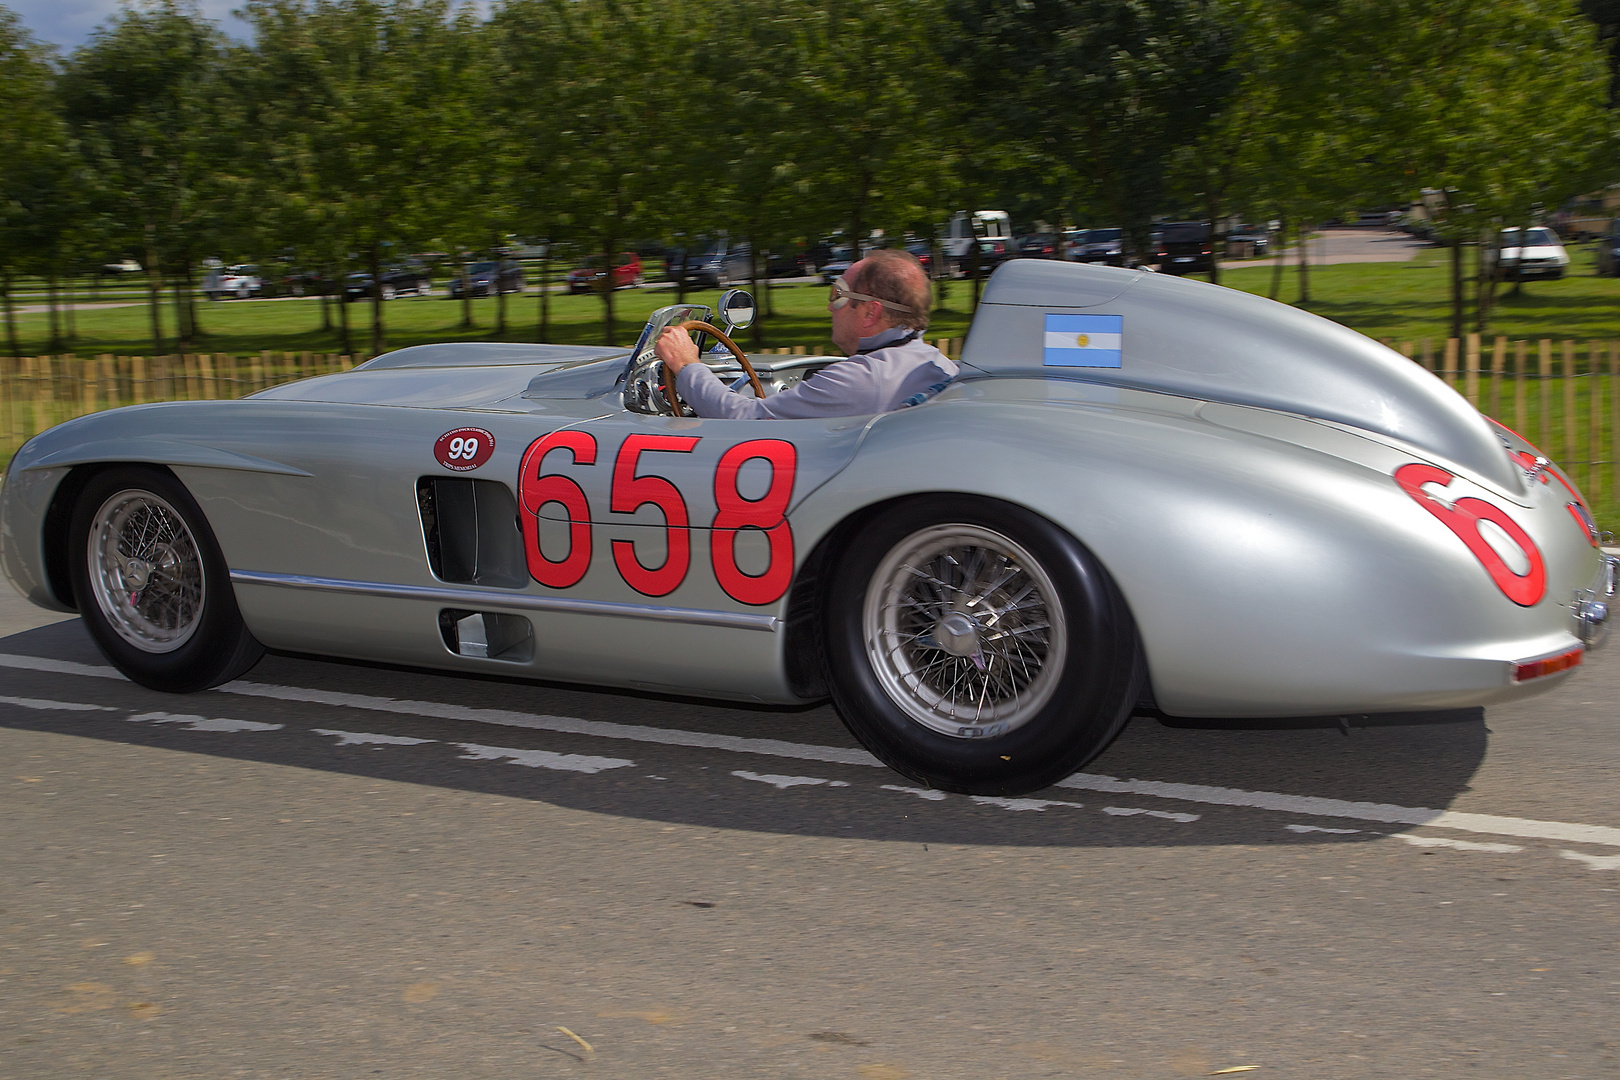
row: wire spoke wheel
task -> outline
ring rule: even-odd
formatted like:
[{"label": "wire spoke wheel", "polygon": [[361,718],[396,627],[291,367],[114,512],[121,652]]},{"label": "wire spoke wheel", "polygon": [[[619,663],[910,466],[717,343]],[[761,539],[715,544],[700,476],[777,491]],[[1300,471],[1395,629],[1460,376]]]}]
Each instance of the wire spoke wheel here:
[{"label": "wire spoke wheel", "polygon": [[909,719],[936,733],[961,740],[1002,736],[1024,726],[1050,702],[1060,681],[1068,644],[1068,629],[1056,587],[1037,559],[1014,540],[989,528],[966,524],[939,524],[908,535],[879,562],[864,601],[862,628],[869,661],[884,691]]},{"label": "wire spoke wheel", "polygon": [[122,490],[109,497],[93,516],[87,552],[89,578],[98,606],[112,629],[126,642],[145,653],[158,654],[174,652],[192,639],[202,619],[208,581],[196,538],[179,512],[168,502],[150,491]]}]

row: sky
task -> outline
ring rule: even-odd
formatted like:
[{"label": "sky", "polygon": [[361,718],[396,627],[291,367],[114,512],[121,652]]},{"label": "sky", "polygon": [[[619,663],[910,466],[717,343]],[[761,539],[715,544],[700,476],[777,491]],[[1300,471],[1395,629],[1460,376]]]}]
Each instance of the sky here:
[{"label": "sky", "polygon": [[[85,43],[94,29],[102,24],[120,8],[119,0],[0,0],[0,5],[10,9],[19,15],[25,27],[38,39],[58,46],[64,55]],[[246,24],[232,17],[231,10],[241,5],[239,0],[197,0],[203,16],[219,23],[226,34],[232,38],[244,39],[248,36]]]}]

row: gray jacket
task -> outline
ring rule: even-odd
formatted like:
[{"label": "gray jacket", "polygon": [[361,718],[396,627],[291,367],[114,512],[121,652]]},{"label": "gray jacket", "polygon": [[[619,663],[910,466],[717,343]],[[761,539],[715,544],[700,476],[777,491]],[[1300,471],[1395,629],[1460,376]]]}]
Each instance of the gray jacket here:
[{"label": "gray jacket", "polygon": [[746,419],[794,419],[883,413],[921,402],[941,390],[959,371],[956,364],[905,328],[893,328],[860,341],[858,354],[832,364],[794,386],[762,400],[730,391],[706,364],[696,363],[684,367],[677,378],[677,390],[699,417]]}]

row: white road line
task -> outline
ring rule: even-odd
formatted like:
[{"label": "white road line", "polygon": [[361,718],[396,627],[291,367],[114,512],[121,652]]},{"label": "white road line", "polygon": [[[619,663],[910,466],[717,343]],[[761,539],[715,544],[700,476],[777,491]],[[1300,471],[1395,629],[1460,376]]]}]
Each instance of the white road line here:
[{"label": "white road line", "polygon": [[514,764],[530,767],[593,774],[610,769],[633,766],[633,760],[558,753],[542,750],[495,747],[469,743],[453,744],[467,752],[460,757],[466,760],[507,760]]},{"label": "white road line", "polygon": [[123,711],[114,707],[41,699],[6,696],[0,696],[0,704],[8,704],[35,710],[88,712],[89,711]]},{"label": "white road line", "polygon": [[1284,829],[1298,833],[1320,833],[1349,835],[1361,833],[1363,830],[1344,828],[1334,828],[1300,824],[1287,824]]},{"label": "white road line", "polygon": [[[1240,807],[1295,814],[1391,824],[1419,825],[1482,834],[1620,847],[1620,828],[1403,806],[1182,783],[1122,779],[1078,772],[1055,786],[1117,794],[1155,797],[1198,804]],[[373,711],[406,716],[465,721],[604,738],[882,768],[882,763],[864,750],[657,728],[571,718],[252,683],[236,681],[216,689],[220,692]],[[113,668],[13,654],[0,654],[0,667],[122,680]]]},{"label": "white road line", "polygon": [[1243,807],[1314,816],[1342,818],[1396,824],[1420,825],[1493,835],[1620,846],[1620,828],[1418,808],[1199,785],[1135,780],[1124,781],[1108,776],[1079,773],[1059,782],[1055,786],[1120,794],[1147,795],[1187,802]]},{"label": "white road line", "polygon": [[814,777],[764,774],[738,770],[731,773],[732,776],[752,781],[769,784],[782,791],[797,786],[805,786],[826,785],[830,787],[846,787],[850,786],[847,782]]},{"label": "white road line", "polygon": [[284,725],[243,720],[221,717],[210,718],[192,714],[175,714],[160,711],[135,714],[126,718],[131,722],[149,722],[163,724],[180,724],[193,731],[204,732],[262,732],[282,730]]},{"label": "white road line", "polygon": [[311,729],[315,734],[339,738],[338,746],[369,745],[384,745],[407,746],[434,743],[436,740],[329,729]]}]

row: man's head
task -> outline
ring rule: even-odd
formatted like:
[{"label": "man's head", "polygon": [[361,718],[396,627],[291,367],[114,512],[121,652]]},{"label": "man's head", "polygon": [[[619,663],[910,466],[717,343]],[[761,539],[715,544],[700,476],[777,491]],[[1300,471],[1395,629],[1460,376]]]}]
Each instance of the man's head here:
[{"label": "man's head", "polygon": [[850,300],[832,310],[833,342],[848,354],[854,354],[861,338],[872,336],[892,327],[903,326],[921,331],[928,327],[931,296],[927,275],[917,258],[904,251],[882,249],[871,253],[853,265],[843,278],[849,291],[877,298],[873,300]]}]

